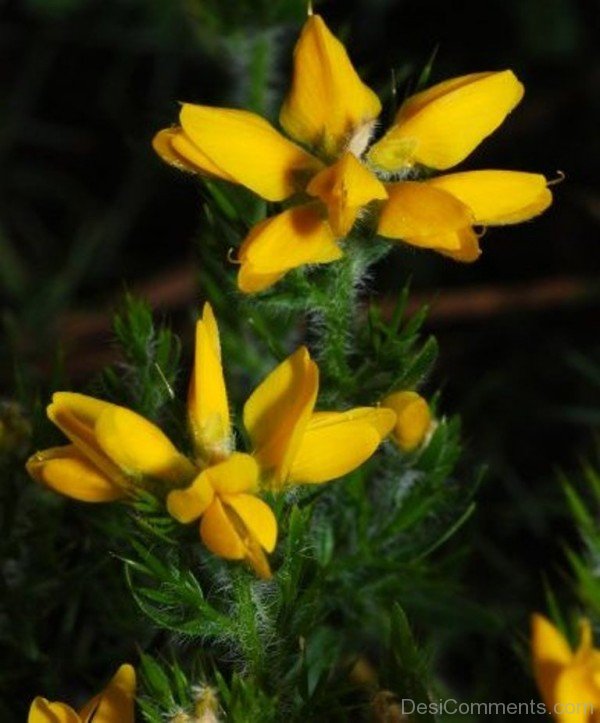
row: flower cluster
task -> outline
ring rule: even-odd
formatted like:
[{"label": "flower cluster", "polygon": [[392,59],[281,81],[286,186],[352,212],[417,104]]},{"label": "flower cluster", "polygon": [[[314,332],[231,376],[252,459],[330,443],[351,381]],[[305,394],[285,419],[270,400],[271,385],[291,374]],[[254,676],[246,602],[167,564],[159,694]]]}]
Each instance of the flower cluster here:
[{"label": "flower cluster", "polygon": [[[164,160],[179,169],[243,186],[280,208],[252,228],[239,247],[238,289],[247,294],[264,291],[280,281],[288,271],[307,265],[333,263],[352,251],[343,244],[360,222],[369,223],[380,236],[436,251],[457,261],[472,262],[480,255],[478,227],[516,223],[537,216],[553,202],[545,176],[517,171],[485,170],[438,174],[459,164],[502,123],[523,96],[523,87],[511,70],[477,73],[450,79],[409,97],[399,108],[390,128],[383,132],[377,124],[382,107],[377,95],[360,80],[344,48],[318,15],[310,14],[295,48],[292,83],[279,117],[285,136],[263,118],[244,110],[183,104],[178,125],[158,132],[153,147]],[[140,490],[151,490],[172,518],[183,524],[197,523],[202,544],[213,554],[226,560],[245,561],[261,580],[273,577],[268,557],[277,546],[278,521],[269,501],[293,485],[318,485],[345,476],[370,459],[388,436],[407,455],[424,446],[434,425],[428,403],[415,391],[383,384],[370,405],[331,410],[318,409],[320,369],[304,345],[278,364],[244,401],[242,419],[247,445],[242,449],[233,426],[217,321],[208,302],[196,324],[194,362],[187,396],[188,447],[182,452],[157,425],[130,409],[83,394],[56,391],[47,410],[48,417],[66,436],[70,443],[35,453],[26,464],[31,477],[53,491],[87,503],[134,500]],[[589,625],[584,626],[581,646],[575,654],[547,620],[534,618],[533,644],[536,675],[545,701],[599,700],[600,653],[592,648]],[[132,723],[136,672],[123,664],[106,688],[78,713],[67,705],[37,697],[30,706],[29,723]]]},{"label": "flower cluster", "polygon": [[166,162],[184,170],[242,185],[269,201],[286,203],[283,211],[257,224],[240,246],[238,287],[249,294],[269,288],[292,269],[308,264],[332,263],[344,255],[340,243],[368,208],[378,213],[377,231],[381,236],[429,249],[463,262],[475,261],[481,252],[475,226],[513,224],[533,218],[551,205],[552,197],[543,175],[516,171],[479,170],[431,176],[431,171],[443,171],[459,164],[498,127],[523,96],[523,87],[511,70],[475,73],[447,80],[408,98],[400,107],[391,127],[376,141],[380,100],[359,78],[342,44],[333,36],[320,16],[309,16],[295,49],[292,86],[280,112],[280,122],[291,141],[258,115],[243,110],[219,108],[183,103],[178,126],[160,131],[154,139],[154,148]]},{"label": "flower cluster", "polygon": [[273,551],[277,537],[277,523],[272,510],[259,494],[265,489],[277,494],[290,485],[323,483],[341,477],[358,467],[373,454],[390,432],[404,451],[412,451],[423,441],[431,422],[427,403],[414,392],[397,392],[384,400],[382,406],[353,408],[343,411],[315,411],[319,387],[319,368],[303,346],[277,366],[252,393],[244,405],[243,422],[252,446],[250,452],[236,452],[221,358],[219,331],[209,303],[196,325],[195,360],[188,391],[188,418],[193,455],[185,456],[156,425],[129,409],[79,393],[55,392],[47,414],[68,438],[71,444],[35,453],[26,464],[31,477],[57,492],[85,502],[106,502],[134,496],[137,489],[150,479],[163,488],[169,513],[181,524],[200,519],[200,536],[208,549],[224,559],[246,560],[260,577],[268,578],[272,573],[264,553]]}]

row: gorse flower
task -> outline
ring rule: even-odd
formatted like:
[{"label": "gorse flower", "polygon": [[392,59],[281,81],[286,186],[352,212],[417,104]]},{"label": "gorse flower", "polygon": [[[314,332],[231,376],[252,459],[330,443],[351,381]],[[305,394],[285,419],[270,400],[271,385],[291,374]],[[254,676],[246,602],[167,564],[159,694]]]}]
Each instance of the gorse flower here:
[{"label": "gorse flower", "polygon": [[27,461],[27,469],[33,478],[55,491],[78,500],[89,502],[107,502],[126,497],[134,492],[136,486],[143,477],[150,477],[172,484],[179,484],[194,475],[195,466],[179,452],[159,428],[132,410],[82,394],[56,391],[47,410],[48,417],[70,439],[71,444],[36,453]]},{"label": "gorse flower", "polygon": [[184,524],[201,518],[200,534],[207,547],[217,555],[230,559],[246,559],[260,577],[270,577],[270,568],[262,550],[271,552],[276,544],[277,526],[273,513],[266,503],[254,494],[261,486],[276,491],[290,484],[326,482],[350,472],[371,456],[393,427],[397,416],[389,409],[366,407],[340,412],[315,412],[319,374],[318,367],[303,346],[276,367],[254,391],[244,406],[244,425],[252,443],[252,455],[234,452],[227,396],[221,359],[219,332],[211,307],[207,304],[196,328],[196,353],[189,395],[190,424],[197,455],[209,464],[186,488],[170,491],[166,504],[171,515]]},{"label": "gorse flower", "polygon": [[404,101],[391,128],[376,143],[372,142],[382,105],[376,95],[360,80],[342,44],[331,33],[320,16],[310,14],[295,48],[292,87],[281,109],[280,124],[296,143],[287,139],[265,120],[248,111],[183,104],[178,126],[157,133],[153,147],[164,160],[179,168],[242,185],[269,201],[286,203],[284,211],[257,224],[240,246],[238,285],[243,292],[253,293],[270,287],[290,270],[306,264],[331,263],[344,255],[338,242],[347,236],[365,208],[381,206],[377,229],[380,235],[438,251],[459,261],[473,261],[479,254],[479,240],[472,226],[516,223],[536,216],[552,202],[545,178],[539,174],[491,170],[449,174],[418,181],[420,168],[444,170],[461,162],[482,140],[494,131],[521,99],[524,89],[511,71],[478,73],[447,80]]},{"label": "gorse flower", "polygon": [[263,487],[275,492],[290,484],[320,484],[352,471],[371,456],[396,423],[396,412],[385,408],[361,407],[341,412],[315,412],[319,381],[319,369],[303,346],[274,369],[251,395],[244,406],[244,423],[252,444],[251,454],[236,452],[221,358],[219,330],[210,305],[206,304],[196,327],[195,359],[188,392],[188,419],[193,450],[191,459],[180,452],[158,427],[132,410],[78,393],[56,392],[47,410],[49,418],[62,430],[72,444],[35,453],[29,460],[26,468],[34,479],[57,492],[85,502],[108,502],[133,495],[150,480],[160,483],[170,515],[184,524],[201,518],[199,535],[210,552],[227,559],[245,559],[262,578],[271,576],[265,553],[274,550],[277,537],[277,522],[271,508],[257,495]]},{"label": "gorse flower", "polygon": [[592,631],[589,620],[581,620],[581,636],[579,646],[574,652],[561,633],[543,615],[535,614],[532,619],[532,653],[534,674],[544,702],[559,723],[596,723],[600,716],[600,650],[593,647]]},{"label": "gorse flower", "polygon": [[136,683],[135,669],[130,664],[123,664],[118,670],[104,690],[93,698],[78,712],[65,703],[59,702],[51,702],[41,697],[36,697],[29,708],[28,723],[134,723],[134,706]]},{"label": "gorse flower", "polygon": [[314,411],[319,387],[319,370],[306,349],[301,347],[270,373],[249,398],[244,407],[244,423],[252,442],[255,456],[269,487],[278,490],[290,484],[318,484],[340,477],[354,470],[373,454],[381,442],[390,432],[395,422],[395,413],[389,409],[374,407],[358,407],[342,412]]},{"label": "gorse flower", "polygon": [[272,575],[263,550],[271,553],[275,546],[277,537],[277,523],[271,508],[253,493],[258,490],[259,469],[252,455],[234,452],[226,459],[203,470],[186,489],[171,491],[167,498],[167,507],[170,514],[180,522],[185,524],[201,518],[200,535],[206,546],[215,554],[227,559],[237,560],[246,559],[260,577],[268,578]]}]

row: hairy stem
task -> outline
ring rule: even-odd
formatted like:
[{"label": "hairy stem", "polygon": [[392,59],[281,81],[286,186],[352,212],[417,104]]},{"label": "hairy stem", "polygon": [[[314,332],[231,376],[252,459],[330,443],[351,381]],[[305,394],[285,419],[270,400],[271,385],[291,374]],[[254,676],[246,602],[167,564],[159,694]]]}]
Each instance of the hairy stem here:
[{"label": "hairy stem", "polygon": [[321,371],[329,389],[344,390],[351,376],[351,371],[348,359],[349,345],[353,323],[356,316],[357,294],[357,265],[353,256],[348,254],[339,262],[332,265],[327,285],[318,295],[317,313],[319,322],[316,326],[318,354]]}]

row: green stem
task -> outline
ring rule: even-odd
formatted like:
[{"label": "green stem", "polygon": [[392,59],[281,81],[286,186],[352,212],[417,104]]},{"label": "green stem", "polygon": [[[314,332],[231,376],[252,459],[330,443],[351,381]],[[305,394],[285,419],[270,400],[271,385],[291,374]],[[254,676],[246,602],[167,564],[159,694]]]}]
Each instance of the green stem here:
[{"label": "green stem", "polygon": [[326,393],[332,402],[336,397],[347,398],[354,385],[354,376],[349,360],[359,308],[358,295],[361,281],[371,262],[369,255],[362,252],[360,245],[350,242],[343,259],[331,265],[328,269],[328,283],[315,293],[320,324],[316,325],[318,357]]}]

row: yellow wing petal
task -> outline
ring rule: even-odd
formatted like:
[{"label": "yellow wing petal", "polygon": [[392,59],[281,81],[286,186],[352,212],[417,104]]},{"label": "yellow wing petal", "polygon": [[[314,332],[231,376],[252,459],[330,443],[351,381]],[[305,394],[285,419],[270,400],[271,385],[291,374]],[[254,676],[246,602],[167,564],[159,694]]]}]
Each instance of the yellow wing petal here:
[{"label": "yellow wing petal", "polygon": [[492,170],[475,171],[443,175],[429,180],[427,184],[450,193],[471,209],[476,224],[499,225],[516,223],[528,220],[543,212],[552,203],[552,195],[547,186],[547,181],[543,175],[523,172]]},{"label": "yellow wing petal", "polygon": [[175,483],[185,482],[194,475],[195,469],[191,462],[181,454],[159,428],[140,415],[124,407],[114,406],[102,413],[96,422],[95,433],[97,441],[104,453],[128,475],[132,476],[147,475]]},{"label": "yellow wing petal", "polygon": [[182,171],[205,174],[217,178],[233,182],[233,178],[216,165],[198,148],[192,142],[185,134],[181,127],[162,129],[154,137],[152,143],[155,152],[166,162]]},{"label": "yellow wing petal", "polygon": [[471,263],[477,260],[481,254],[479,242],[479,238],[472,228],[468,227],[448,234],[438,239],[433,238],[433,250],[456,261],[464,263]]},{"label": "yellow wing petal", "polygon": [[40,697],[36,697],[31,705],[28,716],[27,723],[82,723],[79,715],[70,707],[65,704],[57,702],[50,702],[44,698]]},{"label": "yellow wing petal", "polygon": [[376,199],[382,200],[387,198],[387,193],[384,186],[352,153],[346,152],[336,163],[324,169],[315,175],[307,187],[308,193],[321,199],[328,209],[330,226],[336,236],[343,237],[347,235],[353,226],[361,208]]},{"label": "yellow wing petal", "polygon": [[308,429],[315,431],[328,426],[346,422],[358,422],[366,424],[374,428],[382,441],[392,430],[396,420],[395,412],[389,408],[383,407],[356,407],[342,412],[330,411],[321,411],[313,413],[309,421]]},{"label": "yellow wing petal", "polygon": [[231,448],[231,428],[227,395],[221,360],[219,330],[211,307],[208,303],[204,306],[202,318],[196,323],[195,359],[188,394],[188,413],[190,426],[197,453],[208,461],[227,455]]},{"label": "yellow wing petal", "polygon": [[104,411],[111,409],[114,405],[82,394],[63,392],[56,392],[52,398],[52,402],[47,408],[48,418],[59,428],[90,462],[106,476],[113,480],[117,486],[126,487],[128,482],[118,466],[108,458],[99,445],[95,433],[95,425],[98,418]]},{"label": "yellow wing petal", "polygon": [[453,252],[461,249],[461,243],[455,232],[471,226],[473,222],[473,215],[469,208],[449,193],[422,182],[399,182],[387,186],[389,200],[384,204],[379,218],[378,231],[382,236],[403,240],[413,245],[428,248],[443,248]]},{"label": "yellow wing petal", "polygon": [[543,615],[534,614],[531,620],[531,645],[533,670],[538,687],[546,704],[550,707],[556,702],[556,685],[561,671],[571,664],[573,659],[573,654],[563,635]]},{"label": "yellow wing petal", "polygon": [[421,445],[431,425],[431,413],[427,403],[417,392],[407,391],[399,391],[388,396],[381,402],[384,406],[388,407],[396,413],[396,423],[393,430],[393,436],[399,447],[406,452],[412,451]]},{"label": "yellow wing petal", "polygon": [[380,432],[382,423],[387,415],[388,420],[384,427],[389,427],[393,424],[394,416],[388,409],[381,414],[381,421],[374,424],[370,423],[368,413],[365,417],[360,409],[343,412],[318,412],[312,415],[292,463],[289,479],[290,483],[305,484],[312,483],[316,484],[326,482],[344,475],[356,469],[374,453],[382,439]]},{"label": "yellow wing petal", "polygon": [[343,253],[337,244],[328,224],[321,216],[319,209],[313,205],[301,205],[283,212],[256,225],[240,247],[239,258],[242,264],[249,263],[263,274],[276,274],[308,263],[326,263],[339,259]]},{"label": "yellow wing petal", "polygon": [[218,497],[215,497],[212,503],[202,517],[200,528],[200,535],[206,547],[214,554],[224,558],[237,560],[246,558],[246,548],[238,532],[223,507]]},{"label": "yellow wing petal", "polygon": [[254,458],[247,454],[234,452],[224,461],[206,469],[205,473],[213,489],[220,495],[232,495],[253,490],[257,487],[259,472],[258,466]]},{"label": "yellow wing petal", "polygon": [[112,403],[79,393],[67,392],[55,392],[52,397],[52,405],[57,409],[66,409],[85,425],[92,428],[98,418],[103,411],[114,406]]},{"label": "yellow wing petal", "polygon": [[510,70],[495,72],[478,73],[451,79],[409,98],[399,111],[394,124],[381,140],[372,147],[368,156],[371,163],[387,171],[393,172],[413,163],[419,163],[437,169],[447,169],[457,164],[465,158],[489,135],[498,127],[523,96],[523,86]]},{"label": "yellow wing petal", "polygon": [[271,372],[252,394],[245,404],[244,411],[244,423],[252,441],[257,462],[265,473],[272,475],[273,486],[280,486],[285,483],[292,462],[295,457],[307,424],[312,413],[318,392],[319,374],[317,365],[312,361],[306,347],[301,347]]},{"label": "yellow wing petal", "polygon": [[335,156],[349,140],[351,135],[362,126],[373,121],[380,114],[381,104],[376,95],[360,80],[343,46],[331,33],[320,16],[312,15],[307,20],[295,49],[292,85],[281,111],[280,122],[289,135],[301,142],[321,149],[326,155]]},{"label": "yellow wing petal", "polygon": [[[203,168],[202,155],[225,177],[245,186],[267,200],[280,202],[305,186],[306,178],[320,168],[320,162],[295,144],[285,138],[260,116],[243,110],[217,108],[188,104],[184,104],[180,114],[180,122],[186,138],[201,154],[198,158],[185,147],[179,136],[170,142],[177,153],[193,164]],[[208,166],[208,172],[215,173]]]},{"label": "yellow wing petal", "polygon": [[37,481],[56,492],[80,501],[89,502],[108,502],[123,498],[127,490],[115,484],[79,452],[74,444],[60,447],[54,447],[35,454],[28,460],[26,467],[30,475]]},{"label": "yellow wing petal", "polygon": [[248,294],[261,292],[271,287],[284,277],[288,270],[286,270],[276,273],[261,273],[255,270],[251,263],[247,261],[242,263],[239,270],[237,279],[238,287],[242,292]]},{"label": "yellow wing petal", "polygon": [[227,507],[232,508],[252,537],[268,552],[272,552],[275,546],[277,538],[277,522],[272,510],[264,501],[253,495],[246,494],[223,495],[222,502]]},{"label": "yellow wing petal", "polygon": [[242,291],[249,293],[267,288],[281,278],[287,271],[306,264],[329,263],[339,259],[343,254],[336,242],[330,226],[321,216],[319,210],[312,205],[304,205],[287,210],[256,225],[244,241],[239,251],[241,266],[238,278],[238,286]]},{"label": "yellow wing petal", "polygon": [[212,503],[214,496],[214,489],[209,480],[208,470],[203,470],[187,488],[174,490],[167,495],[167,509],[170,515],[180,522],[186,524],[200,517]]},{"label": "yellow wing petal", "polygon": [[136,683],[136,675],[135,670],[129,663],[121,666],[103,691],[92,699],[79,713],[82,723],[134,723],[134,706]]}]

